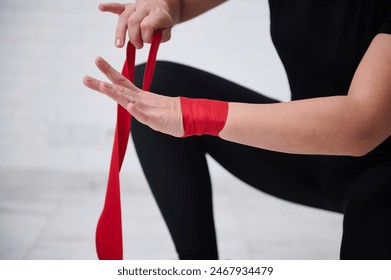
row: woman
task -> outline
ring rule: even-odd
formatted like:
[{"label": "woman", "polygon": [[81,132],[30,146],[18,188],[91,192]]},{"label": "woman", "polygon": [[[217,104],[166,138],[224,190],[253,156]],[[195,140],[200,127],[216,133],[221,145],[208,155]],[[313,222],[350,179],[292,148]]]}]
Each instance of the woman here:
[{"label": "woman", "polygon": [[[214,259],[218,257],[212,209],[211,186],[205,155],[209,154],[230,172],[253,187],[280,198],[305,205],[344,213],[343,234],[340,259],[391,259],[391,97],[391,0],[269,0],[272,38],[287,73],[293,101],[281,103],[210,74],[186,66],[165,62],[158,63],[151,92],[143,92],[131,83],[125,80],[106,62],[98,57],[96,65],[114,84],[110,84],[85,76],[85,85],[109,96],[126,108],[137,120],[132,125],[132,135],[141,164],[169,229],[180,259]],[[131,41],[138,49],[150,41],[154,30],[162,29],[164,42],[169,40],[171,28],[176,24],[192,18],[224,2],[220,0],[140,0],[133,4],[100,4],[100,10],[119,14],[115,43],[117,47],[123,47],[127,32]],[[137,68],[136,85],[139,85],[144,65]],[[207,101],[208,110],[202,111],[205,101],[198,98],[228,102]],[[203,136],[187,137],[195,134]]]}]

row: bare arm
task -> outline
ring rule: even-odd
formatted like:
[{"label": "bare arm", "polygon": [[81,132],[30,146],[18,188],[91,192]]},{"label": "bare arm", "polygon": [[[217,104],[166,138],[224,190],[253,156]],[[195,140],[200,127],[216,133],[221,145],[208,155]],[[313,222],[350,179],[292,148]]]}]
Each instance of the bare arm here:
[{"label": "bare arm", "polygon": [[[179,2],[181,7],[180,11],[180,15],[178,19],[178,23],[186,21],[195,17],[221,4],[227,0],[206,0],[202,1],[198,0],[181,0],[183,1],[174,0],[175,2]],[[169,1],[171,0],[167,0],[165,1]]]},{"label": "bare arm", "polygon": [[[275,104],[259,104],[229,103],[229,110],[226,124],[220,134],[223,139],[248,145],[281,152],[304,154],[346,155],[361,156],[372,150],[391,135],[391,34],[379,34],[374,39],[356,71],[347,96],[337,96],[311,99]],[[148,92],[143,92],[125,79],[106,62],[98,58],[97,66],[114,84],[109,84],[90,77],[84,79],[85,85],[112,98],[124,107],[138,120],[156,130],[175,136],[182,136],[184,132],[179,98],[167,97]]]},{"label": "bare arm", "polygon": [[305,154],[351,155],[358,156],[365,154],[373,149],[391,135],[391,35],[379,33],[373,41],[361,62],[355,74],[347,96],[339,96],[309,99],[278,104],[256,105],[237,103],[230,103],[227,123],[219,135],[224,139],[252,146],[283,152]]},{"label": "bare arm", "polygon": [[224,0],[139,0],[134,3],[103,3],[99,5],[99,9],[104,12],[110,12],[119,15],[115,36],[115,45],[118,47],[123,47],[125,43],[126,33],[128,33],[129,40],[138,48],[142,48],[144,42],[150,43],[152,40],[152,35],[155,30],[159,29],[163,31],[163,42],[168,41],[171,36],[171,29],[176,24],[193,18],[211,9],[226,1]]}]

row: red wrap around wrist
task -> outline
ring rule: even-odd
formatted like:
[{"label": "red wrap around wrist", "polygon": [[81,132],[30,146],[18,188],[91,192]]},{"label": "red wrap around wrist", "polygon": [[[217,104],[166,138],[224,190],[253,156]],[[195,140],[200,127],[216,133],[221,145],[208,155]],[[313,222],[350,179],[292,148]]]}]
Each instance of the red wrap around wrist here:
[{"label": "red wrap around wrist", "polygon": [[207,134],[215,136],[218,136],[221,131],[225,125],[228,113],[228,102],[224,101],[213,100],[207,99],[194,99],[190,98],[180,97],[184,131],[184,137],[196,135],[200,135]]}]

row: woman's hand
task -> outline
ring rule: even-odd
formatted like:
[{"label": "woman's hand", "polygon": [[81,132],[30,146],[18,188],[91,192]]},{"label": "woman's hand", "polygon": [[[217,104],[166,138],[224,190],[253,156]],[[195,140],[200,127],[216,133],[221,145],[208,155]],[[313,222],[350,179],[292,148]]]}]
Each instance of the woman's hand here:
[{"label": "woman's hand", "polygon": [[99,9],[104,12],[110,12],[119,15],[119,17],[115,34],[115,45],[118,47],[123,47],[125,42],[126,35],[126,31],[128,31],[129,41],[137,48],[142,48],[144,42],[149,43],[152,41],[152,36],[155,30],[160,29],[162,32],[162,41],[164,42],[169,40],[171,36],[171,29],[178,20],[179,16],[179,6],[180,2],[176,0],[176,5],[173,4],[169,6],[167,1],[159,0],[139,0],[135,3],[124,4],[122,3],[103,3],[99,5]]},{"label": "woman's hand", "polygon": [[86,86],[94,90],[102,93],[110,97],[123,107],[134,117],[139,121],[157,131],[177,137],[182,137],[184,133],[182,115],[179,97],[168,97],[144,91],[138,88],[125,77],[113,68],[102,58],[98,57],[96,60],[96,65],[107,77],[113,84],[98,80],[89,76],[85,76],[83,81]]}]

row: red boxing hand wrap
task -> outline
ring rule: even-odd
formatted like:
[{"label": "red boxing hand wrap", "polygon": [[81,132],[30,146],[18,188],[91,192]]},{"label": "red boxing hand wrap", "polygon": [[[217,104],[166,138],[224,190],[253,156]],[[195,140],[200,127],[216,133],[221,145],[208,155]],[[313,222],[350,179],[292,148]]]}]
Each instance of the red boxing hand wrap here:
[{"label": "red boxing hand wrap", "polygon": [[[113,148],[108,181],[105,202],[101,215],[99,219],[96,231],[96,248],[99,259],[118,260],[123,260],[123,254],[122,226],[121,209],[120,186],[120,172],[126,151],[131,125],[131,116],[122,106],[117,105],[117,122],[115,131]],[[158,49],[162,35],[161,31],[157,30],[154,34],[146,66],[142,89],[148,91],[151,84]],[[133,81],[135,66],[135,47],[128,41],[127,52],[127,57],[122,74],[131,81]]]},{"label": "red boxing hand wrap", "polygon": [[196,135],[210,134],[208,135],[218,136],[221,131],[225,125],[228,113],[228,102],[224,101],[211,100],[207,99],[194,99],[190,98],[180,97],[184,131],[184,137]]}]

